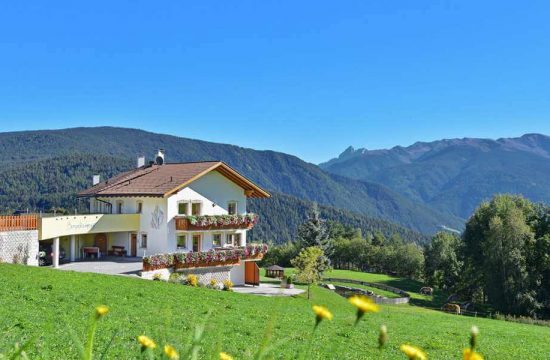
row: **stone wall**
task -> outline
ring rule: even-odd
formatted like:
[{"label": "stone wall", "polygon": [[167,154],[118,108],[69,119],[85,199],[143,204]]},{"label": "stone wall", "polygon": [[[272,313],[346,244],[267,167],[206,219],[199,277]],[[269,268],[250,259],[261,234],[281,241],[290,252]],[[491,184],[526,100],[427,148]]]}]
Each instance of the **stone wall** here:
[{"label": "stone wall", "polygon": [[0,262],[11,263],[17,263],[29,265],[38,266],[38,255],[39,249],[38,234],[38,230],[31,230],[27,231],[18,231],[0,232]]},{"label": "stone wall", "polygon": [[218,283],[222,283],[225,280],[230,280],[230,273],[232,266],[218,266],[216,267],[199,268],[185,269],[181,269],[177,271],[184,276],[191,274],[196,275],[198,278],[199,283],[206,285],[209,284],[212,279],[215,279]]},{"label": "stone wall", "polygon": [[[354,295],[362,295],[367,296],[377,303],[384,304],[393,304],[393,305],[409,303],[410,298],[410,294],[400,289],[382,284],[365,282],[357,280],[333,278],[325,278],[324,282],[335,282],[357,284],[377,288],[394,293],[402,297],[396,298],[388,298],[374,294],[374,293],[368,290],[338,285],[334,285],[336,292],[345,297],[348,297]],[[321,284],[325,286],[327,284]]]},{"label": "stone wall", "polygon": [[[230,279],[230,273],[232,266],[217,266],[213,267],[196,268],[184,269],[178,269],[177,273],[184,277],[190,274],[197,275],[199,283],[205,285],[209,284],[212,279],[214,279],[219,283]],[[168,280],[173,272],[173,268],[169,268],[165,269],[161,269],[149,271],[141,271],[141,277],[145,279],[151,280],[157,277],[163,280]]]}]

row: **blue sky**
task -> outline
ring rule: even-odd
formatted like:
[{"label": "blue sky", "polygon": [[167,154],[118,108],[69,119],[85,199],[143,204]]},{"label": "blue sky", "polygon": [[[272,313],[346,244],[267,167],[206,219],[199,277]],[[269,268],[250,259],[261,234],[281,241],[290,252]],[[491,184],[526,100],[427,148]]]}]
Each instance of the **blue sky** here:
[{"label": "blue sky", "polygon": [[550,133],[550,4],[546,2],[458,1],[286,1],[192,2],[174,1],[14,2],[0,4],[0,131],[106,125],[143,128],[147,130],[262,149],[271,149],[292,153],[314,163],[336,156],[349,145],[374,149],[450,137],[496,137],[517,136],[527,132]]}]

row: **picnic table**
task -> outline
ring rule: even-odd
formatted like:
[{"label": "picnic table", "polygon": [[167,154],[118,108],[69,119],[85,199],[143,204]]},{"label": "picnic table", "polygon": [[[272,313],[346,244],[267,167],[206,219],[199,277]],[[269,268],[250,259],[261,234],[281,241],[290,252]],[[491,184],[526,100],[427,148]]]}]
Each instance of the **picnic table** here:
[{"label": "picnic table", "polygon": [[81,250],[81,254],[83,258],[85,258],[89,255],[91,255],[95,254],[97,259],[99,259],[101,256],[100,248],[98,247],[93,246],[91,247],[83,247]]}]

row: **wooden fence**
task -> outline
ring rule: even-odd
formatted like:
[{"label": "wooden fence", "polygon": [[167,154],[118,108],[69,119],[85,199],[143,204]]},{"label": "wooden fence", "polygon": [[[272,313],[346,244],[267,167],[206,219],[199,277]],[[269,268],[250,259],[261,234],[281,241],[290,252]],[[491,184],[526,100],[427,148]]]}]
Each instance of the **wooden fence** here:
[{"label": "wooden fence", "polygon": [[7,231],[30,230],[36,230],[38,227],[38,215],[16,215],[14,216],[0,216],[0,231]]}]

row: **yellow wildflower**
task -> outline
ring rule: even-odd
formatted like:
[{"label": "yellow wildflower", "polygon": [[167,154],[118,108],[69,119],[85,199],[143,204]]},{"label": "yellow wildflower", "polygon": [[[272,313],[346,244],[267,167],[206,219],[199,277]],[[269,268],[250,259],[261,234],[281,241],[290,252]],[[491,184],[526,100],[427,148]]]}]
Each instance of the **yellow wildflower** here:
[{"label": "yellow wildflower", "polygon": [[379,305],[375,304],[373,300],[365,296],[354,295],[347,300],[359,310],[357,312],[356,325],[365,313],[378,312],[380,311]]},{"label": "yellow wildflower", "polygon": [[149,349],[154,349],[156,348],[156,344],[153,340],[148,337],[144,335],[140,335],[137,339],[141,346],[142,346],[142,350]]},{"label": "yellow wildflower", "polygon": [[324,319],[328,320],[332,320],[333,316],[333,315],[326,307],[317,305],[313,305],[313,312],[315,313],[316,317],[316,326]]},{"label": "yellow wildflower", "polygon": [[109,311],[109,309],[107,306],[103,305],[96,307],[96,317],[99,318],[106,315]]},{"label": "yellow wildflower", "polygon": [[167,357],[171,360],[179,360],[179,355],[176,349],[172,346],[168,344],[167,343],[164,347],[164,352]]},{"label": "yellow wildflower", "polygon": [[220,352],[219,357],[220,355],[220,360],[233,360],[233,357],[228,354],[224,352]]},{"label": "yellow wildflower", "polygon": [[401,345],[400,350],[407,356],[409,360],[425,360],[427,359],[427,355],[420,349],[416,347],[409,345],[404,345]]},{"label": "yellow wildflower", "polygon": [[463,359],[466,360],[483,360],[483,357],[478,353],[469,348],[465,348],[463,352]]},{"label": "yellow wildflower", "polygon": [[188,274],[186,280],[187,280],[187,284],[191,286],[196,287],[198,286],[198,277],[196,275],[190,274]]}]

